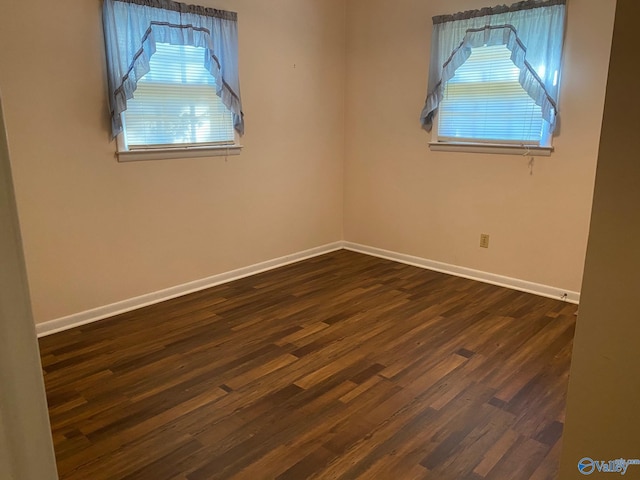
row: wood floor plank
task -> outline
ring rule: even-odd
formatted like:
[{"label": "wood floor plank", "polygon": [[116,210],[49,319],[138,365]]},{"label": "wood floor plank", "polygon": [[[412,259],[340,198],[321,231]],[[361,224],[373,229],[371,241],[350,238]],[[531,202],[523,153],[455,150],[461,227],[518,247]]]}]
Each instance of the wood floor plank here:
[{"label": "wood floor plank", "polygon": [[277,479],[349,479],[552,480],[557,474],[576,309],[574,305],[346,251],[338,251],[40,339],[40,346],[60,479],[65,480],[195,480],[272,478]]}]

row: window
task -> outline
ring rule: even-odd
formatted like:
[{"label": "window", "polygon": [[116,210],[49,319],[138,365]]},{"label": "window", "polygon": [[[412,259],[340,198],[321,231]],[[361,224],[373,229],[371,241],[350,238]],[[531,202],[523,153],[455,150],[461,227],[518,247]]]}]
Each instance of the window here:
[{"label": "window", "polygon": [[104,0],[103,12],[112,130],[113,137],[117,139],[119,161],[238,154],[240,149],[237,138],[244,133],[244,121],[241,102],[238,71],[237,14],[231,12],[179,3],[168,0]]},{"label": "window", "polygon": [[189,147],[200,146],[226,146],[235,144],[232,114],[217,95],[215,79],[204,67],[203,59],[206,53],[204,48],[180,45],[157,44],[155,53],[151,56],[149,72],[138,81],[137,88],[124,113],[124,139],[129,150],[181,146]]},{"label": "window", "polygon": [[470,56],[445,86],[443,99],[440,104],[438,116],[438,141],[476,143],[499,143],[535,146],[545,146],[548,142],[548,123],[542,117],[541,109],[518,82],[520,71],[511,60],[511,52],[503,45],[473,48]]},{"label": "window", "polygon": [[559,83],[565,16],[565,0],[527,0],[508,7],[503,6],[434,17],[429,78],[428,95],[421,117],[423,128],[430,131],[436,126],[430,146],[433,150],[454,150],[505,153],[533,153],[547,156],[552,152],[551,139],[557,122]]}]

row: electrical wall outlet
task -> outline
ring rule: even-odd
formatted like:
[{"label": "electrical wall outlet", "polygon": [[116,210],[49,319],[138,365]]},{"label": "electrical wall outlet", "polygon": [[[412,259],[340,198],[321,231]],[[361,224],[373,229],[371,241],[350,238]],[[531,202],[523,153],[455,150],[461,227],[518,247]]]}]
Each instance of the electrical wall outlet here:
[{"label": "electrical wall outlet", "polygon": [[489,238],[490,238],[489,234],[481,234],[480,239],[480,247],[483,248],[489,248]]}]

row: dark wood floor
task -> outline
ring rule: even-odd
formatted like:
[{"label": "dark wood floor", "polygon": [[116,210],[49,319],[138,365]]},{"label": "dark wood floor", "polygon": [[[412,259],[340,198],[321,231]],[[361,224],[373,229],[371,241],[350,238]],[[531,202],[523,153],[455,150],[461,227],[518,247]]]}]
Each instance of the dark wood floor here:
[{"label": "dark wood floor", "polygon": [[41,339],[41,350],[60,479],[86,480],[336,479],[431,479],[450,480],[509,479],[551,479],[556,478],[576,306],[345,251],[340,251]]}]

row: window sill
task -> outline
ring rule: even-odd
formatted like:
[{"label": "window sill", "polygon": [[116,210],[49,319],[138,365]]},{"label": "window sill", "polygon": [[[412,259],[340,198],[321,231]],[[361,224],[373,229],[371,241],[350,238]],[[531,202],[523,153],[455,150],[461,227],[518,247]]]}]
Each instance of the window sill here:
[{"label": "window sill", "polygon": [[228,156],[239,155],[243,145],[228,145],[226,146],[202,146],[167,148],[149,149],[129,150],[117,151],[118,162],[125,162],[174,159],[196,158],[220,156]]},{"label": "window sill", "polygon": [[529,156],[550,156],[553,151],[553,147],[549,147],[531,146],[527,147],[518,145],[496,144],[472,143],[438,142],[429,142],[429,150],[442,152],[446,151],[453,152],[475,153],[498,154]]}]

